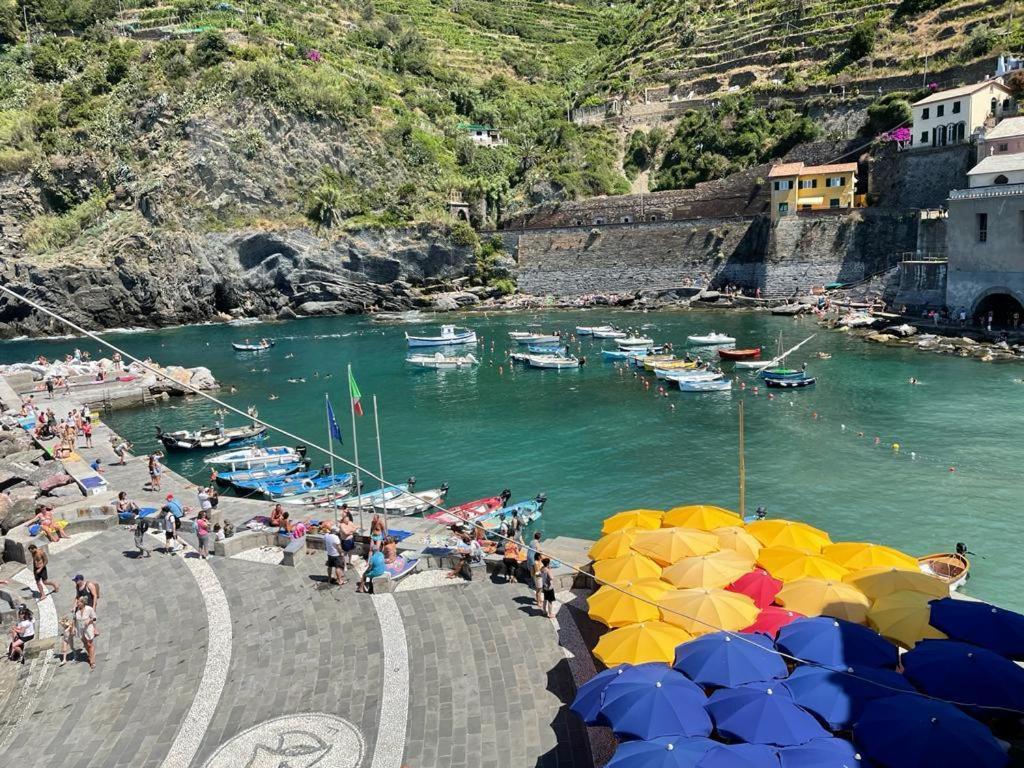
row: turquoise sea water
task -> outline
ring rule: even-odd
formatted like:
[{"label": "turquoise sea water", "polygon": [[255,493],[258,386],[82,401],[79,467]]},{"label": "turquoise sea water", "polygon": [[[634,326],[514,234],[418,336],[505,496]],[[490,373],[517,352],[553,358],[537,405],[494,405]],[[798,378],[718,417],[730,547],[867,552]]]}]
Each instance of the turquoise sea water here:
[{"label": "turquoise sea water", "polygon": [[[206,326],[107,336],[130,352],[166,364],[207,365],[222,383],[238,389],[220,396],[239,408],[255,403],[263,417],[315,442],[326,443],[324,393],[330,392],[345,436],[342,452],[352,455],[344,367],[352,363],[368,414],[358,421],[361,463],[376,467],[371,395],[378,395],[385,475],[394,483],[415,474],[420,490],[450,483],[449,502],[458,503],[510,488],[516,501],[544,492],[550,498],[540,525],[544,533],[598,538],[601,519],[616,511],[637,507],[667,508],[692,502],[737,507],[738,403],[745,401],[748,513],[762,503],[771,515],[805,520],[830,532],[834,540],[872,540],[920,554],[950,550],[961,540],[976,552],[968,592],[1020,610],[1024,605],[1020,589],[1021,439],[1024,366],[986,364],[913,351],[888,349],[819,328],[812,322],[758,315],[699,312],[641,314],[591,311],[464,317],[483,339],[478,370],[438,372],[406,366],[404,331],[426,331],[428,325],[384,325],[353,316],[241,327]],[[582,341],[588,364],[580,370],[538,372],[505,362],[509,330],[566,330],[605,322],[644,328],[646,334],[684,349],[687,335],[715,330],[737,336],[739,346],[774,345],[781,330],[787,347],[817,331],[791,362],[806,362],[819,381],[815,388],[767,396],[765,389],[699,394],[671,391],[663,398],[628,371],[601,361],[600,342]],[[155,447],[155,426],[174,429],[213,423],[213,406],[202,399],[175,399],[163,406],[110,413],[108,421],[143,451]],[[41,353],[53,358],[80,346],[97,355],[96,344],[57,340],[0,343],[0,362],[26,361]],[[256,355],[233,354],[229,342],[262,336],[276,338],[275,349]],[[168,464],[195,479],[206,476],[198,456],[170,454]],[[831,352],[831,361],[812,357],[819,350]],[[746,372],[739,377],[753,388],[758,382]]]}]

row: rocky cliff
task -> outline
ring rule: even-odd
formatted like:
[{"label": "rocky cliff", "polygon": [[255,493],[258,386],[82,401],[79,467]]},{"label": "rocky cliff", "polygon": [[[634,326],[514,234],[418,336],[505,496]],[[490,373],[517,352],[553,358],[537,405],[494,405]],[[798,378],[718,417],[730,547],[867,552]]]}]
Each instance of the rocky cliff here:
[{"label": "rocky cliff", "polygon": [[[458,277],[472,260],[472,248],[454,246],[444,232],[425,227],[397,230],[347,233],[326,241],[304,229],[272,231],[243,230],[199,235],[185,231],[132,233],[110,244],[109,251],[74,260],[6,258],[0,261],[0,279],[13,290],[59,312],[87,329],[174,325],[243,316],[287,317],[367,311],[371,308],[395,310],[412,307],[417,301],[409,284],[433,277]],[[67,333],[65,326],[6,296],[0,300],[0,334],[7,336]]]}]

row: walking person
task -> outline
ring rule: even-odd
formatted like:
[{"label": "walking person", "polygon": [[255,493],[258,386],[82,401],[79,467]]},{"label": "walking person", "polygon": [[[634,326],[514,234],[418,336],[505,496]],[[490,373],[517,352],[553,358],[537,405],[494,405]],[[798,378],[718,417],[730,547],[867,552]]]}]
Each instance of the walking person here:
[{"label": "walking person", "polygon": [[165,554],[174,555],[176,549],[177,527],[177,520],[170,506],[165,504],[162,509],[163,517],[163,523],[165,538]]},{"label": "walking person", "polygon": [[84,599],[88,605],[97,610],[99,601],[100,591],[99,585],[95,582],[86,580],[83,575],[79,574],[74,577],[76,593],[76,598]]},{"label": "walking person", "polygon": [[44,599],[47,594],[45,586],[49,584],[54,594],[59,590],[57,583],[49,580],[47,571],[48,561],[48,555],[46,551],[38,547],[34,544],[29,544],[28,549],[32,557],[34,577],[40,600]]},{"label": "walking person", "polygon": [[207,560],[209,539],[211,531],[207,511],[200,511],[195,522],[195,526],[198,542],[199,555],[202,559]]},{"label": "walking person", "polygon": [[344,565],[342,557],[342,542],[336,528],[332,526],[324,537],[324,541],[327,559],[326,562],[328,584],[335,583],[341,586],[345,584],[344,573],[343,574]]},{"label": "walking person", "polygon": [[95,609],[87,602],[85,597],[79,597],[76,601],[76,606],[74,618],[75,633],[82,642],[86,651],[90,669],[95,669],[95,638],[97,633],[96,626],[97,615]]},{"label": "walking person", "polygon": [[134,532],[134,539],[135,545],[138,549],[138,555],[141,557],[150,557],[151,553],[145,546],[145,536],[149,527],[149,522],[145,517],[139,516],[136,521]]},{"label": "walking person", "polygon": [[161,491],[161,483],[162,467],[160,463],[161,454],[157,451],[149,455],[148,464],[148,468],[150,479],[150,491]]},{"label": "walking person", "polygon": [[550,559],[545,557],[541,560],[542,566],[542,576],[543,602],[542,610],[544,610],[548,618],[555,619],[555,604],[556,600],[550,565]]},{"label": "walking person", "polygon": [[543,588],[543,562],[541,553],[535,551],[533,556],[532,567],[532,573],[535,592],[535,601],[538,608],[544,611]]},{"label": "walking person", "polygon": [[92,426],[90,422],[84,422],[81,429],[82,435],[85,441],[85,448],[93,448],[92,439]]}]

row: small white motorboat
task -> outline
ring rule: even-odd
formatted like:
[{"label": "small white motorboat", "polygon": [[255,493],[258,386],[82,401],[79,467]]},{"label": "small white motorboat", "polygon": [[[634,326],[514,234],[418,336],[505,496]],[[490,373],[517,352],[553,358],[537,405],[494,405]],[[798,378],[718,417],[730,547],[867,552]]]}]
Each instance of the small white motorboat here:
[{"label": "small white motorboat", "polygon": [[357,496],[353,496],[337,500],[332,505],[337,507],[346,506],[353,511],[359,508],[370,510],[377,504],[385,503],[402,495],[408,490],[408,484],[402,484],[395,486],[390,486]]},{"label": "small white motorboat", "polygon": [[452,325],[442,325],[440,336],[429,337],[423,336],[413,336],[408,333],[405,334],[409,347],[443,346],[470,344],[475,344],[477,340],[476,334],[473,330]]},{"label": "small white motorboat", "polygon": [[709,345],[734,344],[736,339],[727,335],[714,332],[704,335],[693,335],[686,337],[689,343],[697,345]]},{"label": "small white motorboat", "polygon": [[605,325],[599,326],[576,326],[575,330],[577,335],[593,335],[599,332],[615,332],[613,327]]},{"label": "small white motorboat", "polygon": [[737,369],[760,370],[777,365],[779,361],[777,359],[764,361],[756,360],[740,360],[735,362],[734,364]]},{"label": "small white motorboat", "polygon": [[423,354],[407,356],[406,362],[419,367],[435,369],[459,369],[472,366],[478,364],[478,360],[471,354],[463,356],[448,356],[439,351],[432,355]]},{"label": "small white motorboat", "polygon": [[529,355],[526,359],[527,364],[531,367],[535,368],[556,369],[566,369],[577,368],[581,365],[579,359],[573,356],[564,357],[541,355]]},{"label": "small white motorboat", "polygon": [[552,344],[557,343],[561,341],[560,337],[556,334],[541,334],[530,334],[516,339],[517,343],[521,345]]},{"label": "small white motorboat", "polygon": [[537,335],[536,333],[532,332],[512,331],[508,333],[509,338],[513,340],[518,341],[521,339],[526,339],[531,338]]},{"label": "small white motorboat", "polygon": [[603,328],[601,329],[594,329],[592,333],[593,337],[597,339],[619,339],[626,338],[629,334],[623,331],[616,330],[612,328]]},{"label": "small white motorboat", "polygon": [[616,341],[617,346],[621,349],[625,348],[638,347],[647,348],[653,346],[653,339],[646,337],[627,337],[625,338],[621,338]]},{"label": "small white motorboat", "polygon": [[289,464],[299,464],[305,456],[305,449],[298,450],[293,448],[282,446],[264,447],[251,447],[219,453],[205,458],[203,463],[230,471],[268,467]]},{"label": "small white motorboat", "polygon": [[723,378],[724,374],[717,371],[704,370],[700,371],[670,371],[664,378],[669,381],[679,382],[684,381],[688,382],[705,381],[713,381]]},{"label": "small white motorboat", "polygon": [[422,513],[435,506],[443,504],[447,493],[447,485],[440,488],[413,493],[404,493],[395,498],[385,501],[378,501],[373,504],[374,512],[382,514],[406,516]]},{"label": "small white motorboat", "polygon": [[317,507],[327,506],[346,499],[350,496],[354,489],[353,484],[342,484],[331,487],[318,489],[307,492],[284,497],[276,498],[275,502],[280,504],[294,506]]},{"label": "small white motorboat", "polygon": [[711,380],[688,381],[680,380],[676,382],[681,391],[696,392],[722,391],[729,390],[732,384],[732,380],[715,378]]}]

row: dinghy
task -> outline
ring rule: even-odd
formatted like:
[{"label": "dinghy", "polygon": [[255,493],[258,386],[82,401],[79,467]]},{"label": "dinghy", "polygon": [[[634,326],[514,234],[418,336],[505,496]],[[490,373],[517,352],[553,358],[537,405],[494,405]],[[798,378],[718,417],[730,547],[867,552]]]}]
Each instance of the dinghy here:
[{"label": "dinghy", "polygon": [[805,371],[801,369],[793,369],[780,367],[776,366],[762,370],[759,375],[766,380],[771,379],[788,379],[801,378],[806,376]]},{"label": "dinghy", "polygon": [[269,339],[262,339],[255,344],[249,343],[247,339],[244,343],[231,342],[235,351],[246,352],[257,352],[267,350],[274,346],[274,341]]},{"label": "dinghy", "polygon": [[325,491],[352,484],[354,476],[350,473],[328,474],[309,478],[286,478],[257,484],[255,488],[271,499],[282,499],[318,491]]},{"label": "dinghy", "polygon": [[300,463],[305,457],[305,447],[293,448],[282,446],[273,446],[268,448],[258,447],[252,447],[215,454],[204,459],[204,463],[218,467],[224,467],[231,470],[263,468],[282,465]]},{"label": "dinghy", "polygon": [[951,590],[958,590],[965,584],[969,577],[970,562],[965,556],[959,553],[940,553],[924,556],[918,559],[919,568],[922,572],[934,577],[948,584]]},{"label": "dinghy", "polygon": [[157,426],[157,437],[168,450],[203,450],[238,447],[255,444],[265,439],[266,427],[255,425],[227,428],[217,427],[196,430],[178,430],[164,433],[161,428]]},{"label": "dinghy", "polygon": [[563,356],[567,353],[567,348],[563,346],[551,345],[534,345],[532,344],[527,347],[527,351],[532,354],[546,355]]},{"label": "dinghy", "polygon": [[714,332],[704,335],[692,335],[687,337],[688,342],[695,345],[717,345],[734,344],[736,339],[727,335]]},{"label": "dinghy", "polygon": [[625,332],[609,328],[603,328],[601,329],[595,329],[591,335],[596,339],[618,339],[625,338],[629,335]]},{"label": "dinghy", "polygon": [[407,333],[405,334],[409,348],[410,347],[445,346],[469,344],[475,344],[477,340],[476,334],[473,330],[452,325],[442,325],[440,336],[414,336]]},{"label": "dinghy", "polygon": [[526,361],[531,368],[552,369],[566,369],[579,368],[581,364],[579,359],[573,356],[565,357],[541,355],[528,355]]},{"label": "dinghy", "polygon": [[655,376],[659,379],[667,379],[671,377],[678,377],[685,374],[691,374],[706,373],[710,370],[706,367],[700,367],[692,366],[688,368],[669,368],[665,369],[659,368],[654,369]]},{"label": "dinghy", "polygon": [[439,488],[413,493],[402,494],[394,499],[375,503],[373,509],[374,513],[401,516],[409,516],[425,512],[437,505],[443,504],[449,487],[445,484]]},{"label": "dinghy", "polygon": [[218,485],[247,489],[247,483],[254,483],[274,479],[278,479],[297,474],[312,476],[321,474],[317,471],[306,471],[307,462],[299,462],[266,467],[220,472],[216,472],[214,479]]},{"label": "dinghy", "polygon": [[686,381],[690,382],[701,381],[709,381],[723,378],[724,374],[718,371],[708,370],[700,371],[689,371],[671,372],[663,378],[668,381],[675,382]]},{"label": "dinghy", "polygon": [[733,360],[743,360],[759,358],[761,354],[761,348],[750,348],[742,349],[728,348],[718,349],[718,354],[722,359]]},{"label": "dinghy", "polygon": [[575,330],[577,335],[594,335],[597,333],[602,333],[613,332],[616,330],[612,327],[607,325],[602,325],[600,326],[576,326]]},{"label": "dinghy", "polygon": [[627,348],[644,347],[644,348],[652,346],[654,343],[652,338],[646,337],[631,337],[633,336],[617,339],[616,342],[617,346],[621,349]]},{"label": "dinghy", "polygon": [[518,344],[525,345],[552,344],[558,344],[561,340],[557,334],[531,334],[516,340]]},{"label": "dinghy", "polygon": [[435,369],[458,369],[472,366],[478,364],[478,360],[471,354],[463,356],[447,356],[440,352],[431,355],[425,354],[417,354],[406,356],[406,362],[419,367]]},{"label": "dinghy", "polygon": [[509,331],[508,335],[511,340],[518,341],[521,339],[527,339],[537,335],[535,332]]},{"label": "dinghy", "polygon": [[691,381],[677,381],[680,391],[695,392],[723,391],[731,389],[732,381],[728,379],[712,379],[714,380]]},{"label": "dinghy", "polygon": [[279,467],[259,470],[243,470],[218,476],[218,482],[223,478],[231,477],[235,479],[230,483],[237,489],[249,493],[262,490],[266,486],[284,482],[299,483],[303,481],[318,478],[324,475],[324,470],[309,470],[297,471],[285,474],[278,473]]},{"label": "dinghy", "polygon": [[274,502],[289,506],[316,507],[324,507],[344,501],[348,501],[348,497],[353,493],[355,487],[351,484],[345,484],[277,498]]},{"label": "dinghy", "polygon": [[801,376],[800,377],[782,378],[765,378],[765,386],[773,388],[801,388],[810,386],[816,384],[816,377]]},{"label": "dinghy", "polygon": [[693,361],[680,360],[674,359],[659,361],[656,356],[648,356],[643,359],[643,366],[646,370],[651,371],[658,369],[665,370],[688,369],[696,368],[697,364]]},{"label": "dinghy", "polygon": [[426,519],[432,520],[443,525],[449,525],[474,519],[482,515],[501,507],[503,503],[502,496],[493,496],[469,502],[427,515]]},{"label": "dinghy", "polygon": [[478,517],[474,521],[475,525],[482,527],[486,534],[493,534],[500,527],[503,516],[507,524],[511,520],[513,511],[515,511],[523,526],[529,525],[541,518],[543,507],[546,502],[546,497],[543,493],[533,499],[521,502],[502,508],[493,510]]},{"label": "dinghy", "polygon": [[360,507],[368,511],[376,505],[395,499],[402,495],[407,491],[411,490],[410,485],[408,483],[387,487],[372,492],[335,501],[333,506],[346,506],[351,510],[355,510]]}]

